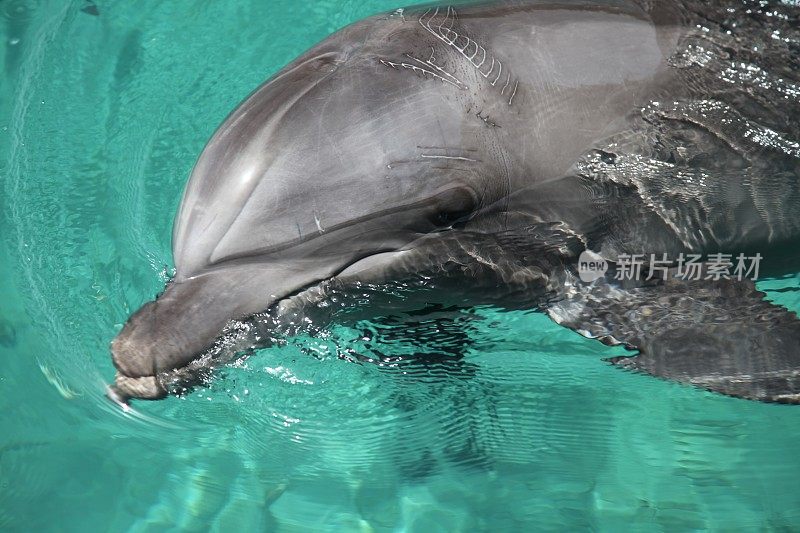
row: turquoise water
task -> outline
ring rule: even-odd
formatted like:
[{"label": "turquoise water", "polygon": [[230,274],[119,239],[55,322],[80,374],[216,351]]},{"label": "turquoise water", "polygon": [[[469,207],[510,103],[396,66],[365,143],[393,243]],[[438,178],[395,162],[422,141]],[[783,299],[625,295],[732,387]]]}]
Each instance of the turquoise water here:
[{"label": "turquoise water", "polygon": [[[332,327],[326,335],[293,338],[222,371],[210,387],[161,402],[136,404],[137,412],[126,416],[103,398],[103,386],[114,376],[107,346],[129,314],[160,291],[171,272],[170,230],[185,180],[204,143],[233,106],[274,71],[329,33],[362,16],[396,7],[395,0],[298,2],[286,1],[97,2],[98,16],[83,11],[88,1],[4,0],[0,2],[0,191],[0,531],[323,530],[366,531],[507,530],[512,529],[783,530],[800,527],[799,408],[736,400],[613,369],[601,358],[622,353],[561,329],[540,314],[483,308],[461,311],[451,335],[465,359],[426,367],[360,365],[336,357],[353,349],[403,353],[409,342],[379,323]],[[761,282],[773,300],[800,310],[800,277]],[[414,331],[436,331],[444,326],[423,318]]]}]

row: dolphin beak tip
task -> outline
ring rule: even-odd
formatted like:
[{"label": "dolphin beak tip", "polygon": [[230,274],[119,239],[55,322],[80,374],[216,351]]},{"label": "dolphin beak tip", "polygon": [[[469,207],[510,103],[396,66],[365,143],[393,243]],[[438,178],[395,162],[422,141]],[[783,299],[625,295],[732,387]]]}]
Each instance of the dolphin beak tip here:
[{"label": "dolphin beak tip", "polygon": [[149,376],[133,378],[117,373],[114,383],[106,386],[106,396],[113,402],[126,411],[131,410],[130,403],[130,399],[158,400],[167,397],[167,392],[160,384],[154,376]]}]

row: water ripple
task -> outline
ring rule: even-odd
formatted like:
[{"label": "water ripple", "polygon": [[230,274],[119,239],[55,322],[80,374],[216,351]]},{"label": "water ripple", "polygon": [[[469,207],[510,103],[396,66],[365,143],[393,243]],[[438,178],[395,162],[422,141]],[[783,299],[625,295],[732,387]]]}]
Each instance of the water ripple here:
[{"label": "water ripple", "polygon": [[[0,29],[14,50],[6,54],[3,107],[10,104],[8,130],[0,132],[8,146],[3,214],[11,224],[0,235],[0,279],[4,307],[0,311],[0,473],[0,530],[45,529],[56,519],[65,528],[94,530],[163,529],[275,530],[518,529],[621,529],[635,522],[665,529],[779,528],[800,522],[795,453],[799,412],[790,408],[744,402],[617,370],[600,359],[621,354],[561,329],[537,312],[454,306],[409,311],[394,303],[411,300],[403,290],[387,296],[386,317],[366,319],[359,315],[374,295],[358,294],[325,312],[317,328],[275,337],[275,344],[220,368],[210,383],[160,403],[138,403],[127,413],[103,398],[105,382],[113,373],[107,345],[132,311],[159,292],[170,273],[170,224],[185,180],[203,144],[231,108],[268,75],[330,31],[370,12],[397,7],[388,2],[316,2],[303,6],[290,2],[169,2],[143,8],[123,3],[101,3],[99,18],[80,13],[81,2],[7,0],[0,4]],[[699,62],[717,68],[719,85],[751,84],[755,99],[796,97],[797,74],[718,60],[696,48],[684,59],[687,70]],[[778,137],[731,114],[733,121],[760,148],[792,153],[798,135],[795,121]],[[797,276],[762,282],[771,299],[795,309],[800,307]],[[782,22],[773,46],[791,48],[796,31]],[[709,140],[687,127],[684,132],[695,147]],[[684,184],[690,192],[702,175],[688,172]],[[696,88],[706,80],[692,74],[686,82]],[[684,116],[694,111],[680,104],[672,111]],[[787,118],[771,117],[779,127]]]}]

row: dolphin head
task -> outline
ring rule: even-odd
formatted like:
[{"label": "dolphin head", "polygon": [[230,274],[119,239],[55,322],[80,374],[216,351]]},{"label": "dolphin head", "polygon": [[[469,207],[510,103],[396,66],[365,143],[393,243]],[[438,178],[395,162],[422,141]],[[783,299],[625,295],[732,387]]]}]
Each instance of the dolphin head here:
[{"label": "dolphin head", "polygon": [[[340,32],[293,63],[249,96],[225,121],[203,150],[190,178],[174,225],[173,246],[176,274],[163,294],[134,313],[112,344],[112,357],[118,372],[114,394],[118,397],[158,398],[166,394],[156,378],[161,373],[187,365],[214,342],[228,321],[261,312],[287,296],[338,274],[366,269],[379,258],[410,249],[420,240],[452,231],[507,194],[507,171],[497,137],[500,133],[474,108],[456,70],[434,55],[433,48],[418,39],[420,31],[392,21],[369,19]],[[409,35],[417,35],[417,45],[409,46]]]}]

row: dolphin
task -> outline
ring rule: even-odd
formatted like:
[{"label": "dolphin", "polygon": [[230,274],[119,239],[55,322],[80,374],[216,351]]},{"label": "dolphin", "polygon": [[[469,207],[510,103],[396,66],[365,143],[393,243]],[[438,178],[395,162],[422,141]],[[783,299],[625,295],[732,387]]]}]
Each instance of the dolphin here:
[{"label": "dolphin", "polygon": [[[618,366],[737,397],[800,404],[800,321],[795,314],[767,301],[751,279],[732,276],[737,257],[774,259],[773,274],[796,268],[800,225],[800,34],[797,7],[783,3],[602,0],[519,0],[413,7],[373,16],[342,29],[293,61],[244,100],[212,135],[192,171],[174,224],[173,250],[176,272],[162,294],[133,314],[110,345],[117,375],[108,395],[120,402],[166,397],[165,376],[197,364],[230,324],[274,308],[280,314],[311,293],[325,299],[327,287],[415,278],[446,278],[501,305],[528,305],[580,334],[637,351],[611,361]],[[579,275],[587,253],[603,268],[588,282]],[[701,257],[695,279],[679,275],[688,256]],[[632,257],[642,257],[636,277],[624,275]]]}]

